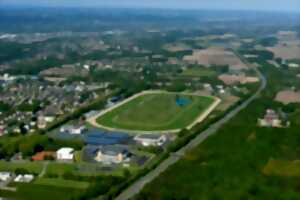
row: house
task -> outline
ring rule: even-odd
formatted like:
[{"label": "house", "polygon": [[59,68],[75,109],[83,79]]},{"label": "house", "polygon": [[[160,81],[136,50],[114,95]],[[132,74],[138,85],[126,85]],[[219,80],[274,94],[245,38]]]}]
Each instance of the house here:
[{"label": "house", "polygon": [[4,125],[0,125],[0,136],[3,136],[5,133],[5,126]]},{"label": "house", "polygon": [[85,118],[88,119],[95,116],[99,113],[99,111],[93,110],[85,114],[84,115]]},{"label": "house", "polygon": [[28,174],[24,174],[26,175],[18,175],[14,180],[14,182],[27,183],[31,182],[34,178],[34,175]]},{"label": "house", "polygon": [[55,152],[51,152],[43,151],[44,152],[40,152],[34,155],[34,157],[33,155],[31,159],[34,161],[41,161],[52,158],[55,158]]},{"label": "house", "polygon": [[84,126],[79,126],[81,125],[75,126],[69,125],[71,126],[64,126],[60,128],[60,132],[63,133],[67,133],[75,135],[77,135],[82,134],[85,130],[86,132],[86,127]]},{"label": "house", "polygon": [[57,160],[70,161],[72,161],[74,157],[74,149],[72,148],[65,147],[60,149],[56,152],[56,156]]},{"label": "house", "polygon": [[138,143],[143,145],[144,146],[161,146],[167,141],[167,137],[165,135],[153,134],[145,134],[141,135],[138,135],[134,137],[134,140]]},{"label": "house", "polygon": [[47,122],[45,118],[43,116],[39,116],[37,122],[37,127],[40,129],[42,129],[46,128],[47,124]]},{"label": "house", "polygon": [[94,159],[98,162],[100,162],[106,164],[117,164],[125,162],[128,162],[130,159],[130,153],[126,147],[119,145],[108,145],[106,146],[102,146],[97,149],[96,150],[95,155],[96,155]]},{"label": "house", "polygon": [[267,109],[266,113],[263,119],[258,119],[258,122],[261,127],[282,127],[282,122],[279,117],[279,116],[275,111],[271,109]]},{"label": "house", "polygon": [[211,84],[207,83],[206,83],[202,85],[204,86],[202,87],[207,91],[211,91],[209,92],[213,91],[213,88]]},{"label": "house", "polygon": [[55,117],[59,115],[63,114],[63,113],[58,106],[50,105],[52,106],[47,106],[44,113],[45,120],[48,122],[50,122],[54,121]]},{"label": "house", "polygon": [[9,172],[0,172],[0,181],[5,182],[9,180],[12,176],[13,175]]},{"label": "house", "polygon": [[19,152],[15,154],[11,157],[11,159],[9,160],[14,161],[18,161],[23,160],[23,154],[20,152]]}]

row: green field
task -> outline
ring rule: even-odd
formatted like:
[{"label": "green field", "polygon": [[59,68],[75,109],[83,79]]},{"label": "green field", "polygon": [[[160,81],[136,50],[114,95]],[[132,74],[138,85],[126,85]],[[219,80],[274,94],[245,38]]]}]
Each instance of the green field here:
[{"label": "green field", "polygon": [[193,69],[188,69],[184,71],[183,71],[182,75],[184,76],[195,77],[208,77],[215,76],[217,74],[216,71],[213,70],[208,68],[191,68]]},{"label": "green field", "polygon": [[[215,101],[212,97],[185,95],[166,93],[158,93],[156,94],[146,94],[138,97],[120,106],[98,118],[97,122],[102,125],[108,127],[120,129],[134,130],[151,131],[169,130],[186,128],[189,125],[204,111]],[[177,105],[176,100],[178,98],[190,101],[187,105],[181,106]]]},{"label": "green field", "polygon": [[89,185],[89,183],[87,182],[78,181],[70,180],[66,180],[58,178],[39,178],[33,183],[35,184],[47,186],[63,187],[70,188],[83,189],[87,189]]},{"label": "green field", "polygon": [[42,171],[43,166],[42,163],[36,162],[14,162],[0,161],[0,171],[15,171],[17,169],[26,169],[29,173],[33,173],[38,174]]},{"label": "green field", "polygon": [[62,187],[51,185],[37,184],[33,183],[29,183],[27,184],[18,184],[18,188],[16,192],[15,192],[0,190],[0,194],[2,197],[6,197],[10,199],[25,200],[41,200],[39,199],[48,200],[68,200],[77,199],[87,190],[75,187]]}]

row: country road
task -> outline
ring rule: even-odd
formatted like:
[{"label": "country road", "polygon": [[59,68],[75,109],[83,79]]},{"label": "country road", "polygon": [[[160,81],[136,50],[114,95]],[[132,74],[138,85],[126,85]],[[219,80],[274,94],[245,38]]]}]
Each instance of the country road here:
[{"label": "country road", "polygon": [[[245,101],[227,114],[221,119],[212,125],[207,129],[201,133],[195,138],[189,142],[186,146],[183,147],[175,153],[171,155],[154,169],[144,176],[139,179],[133,184],[122,192],[115,200],[127,200],[133,197],[140,192],[147,183],[149,183],[157,177],[169,167],[175,163],[190,150],[197,146],[204,141],[210,136],[216,133],[222,126],[228,122],[236,115],[242,110],[246,108],[253,100],[255,100],[266,87],[267,81],[264,75],[256,68],[255,69],[260,78],[261,82],[259,89],[250,97]],[[244,61],[249,67],[250,64]]]}]

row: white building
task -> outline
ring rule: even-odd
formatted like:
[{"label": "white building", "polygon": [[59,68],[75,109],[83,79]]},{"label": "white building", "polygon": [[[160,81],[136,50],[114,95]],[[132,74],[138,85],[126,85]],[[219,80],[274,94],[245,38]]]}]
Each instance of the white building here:
[{"label": "white building", "polygon": [[12,176],[13,175],[9,172],[0,172],[0,181],[3,181],[4,182],[9,180]]},{"label": "white building", "polygon": [[65,133],[74,134],[72,135],[77,135],[81,134],[86,130],[85,126],[74,126],[70,125],[72,126],[64,126],[60,128],[60,132]]},{"label": "white building", "polygon": [[85,69],[89,71],[90,70],[90,66],[86,64],[82,67]]},{"label": "white building", "polygon": [[299,64],[293,63],[291,63],[287,65],[291,68],[296,68],[300,67]]},{"label": "white building", "polygon": [[49,123],[54,121],[55,120],[55,116],[47,115],[49,116],[44,116],[44,120],[47,122],[49,122]]},{"label": "white building", "polygon": [[14,182],[28,183],[32,181],[34,179],[34,175],[28,174],[24,174],[26,175],[18,175],[14,180]]},{"label": "white building", "polygon": [[134,140],[138,143],[142,144],[144,146],[161,146],[167,141],[167,137],[165,135],[153,134],[146,134],[142,135],[138,135],[134,137]]},{"label": "white building", "polygon": [[103,146],[96,150],[96,155],[94,159],[98,162],[100,162],[104,164],[117,164],[130,161],[130,153],[127,148],[117,145],[108,146],[110,145],[106,146]]},{"label": "white building", "polygon": [[14,76],[10,76],[9,74],[5,74],[2,76],[0,76],[0,80],[7,81],[5,82],[9,81],[12,81],[16,79],[16,77]]},{"label": "white building", "polygon": [[39,129],[43,129],[47,127],[47,123],[44,117],[40,116],[38,117],[37,126]]},{"label": "white building", "polygon": [[56,153],[56,157],[58,161],[59,160],[69,161],[73,160],[74,156],[74,150],[75,149],[66,147],[64,148],[59,149]]},{"label": "white building", "polygon": [[263,119],[258,119],[258,122],[261,127],[275,127],[279,128],[282,127],[282,121],[279,116],[276,112],[277,111],[271,110],[273,109],[268,109],[266,112],[266,113]]}]

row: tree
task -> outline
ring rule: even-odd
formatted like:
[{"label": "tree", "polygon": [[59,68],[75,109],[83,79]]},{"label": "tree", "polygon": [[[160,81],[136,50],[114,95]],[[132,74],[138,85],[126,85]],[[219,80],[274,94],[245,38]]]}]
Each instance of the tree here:
[{"label": "tree", "polygon": [[128,169],[124,169],[123,172],[123,176],[126,178],[128,178],[131,174],[129,170]]},{"label": "tree", "polygon": [[296,111],[296,110],[299,106],[299,104],[295,103],[290,103],[286,105],[285,104],[282,108],[282,111],[286,113],[292,113]]},{"label": "tree", "polygon": [[15,173],[18,174],[23,174],[21,175],[28,174],[29,174],[29,171],[27,169],[21,168],[17,168],[16,170],[15,168]]},{"label": "tree", "polygon": [[34,149],[34,153],[36,153],[44,151],[44,147],[40,144],[36,144],[38,145],[35,145]]}]

